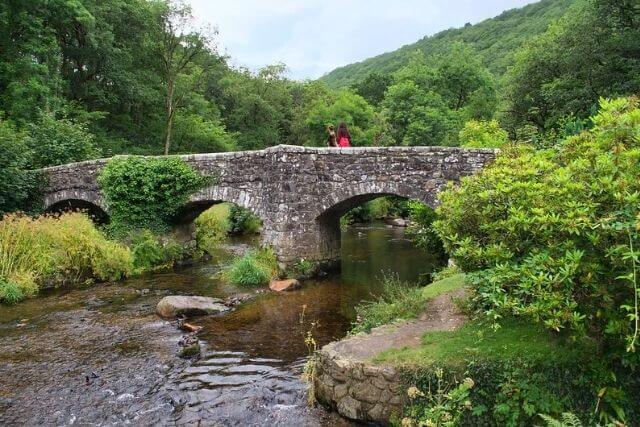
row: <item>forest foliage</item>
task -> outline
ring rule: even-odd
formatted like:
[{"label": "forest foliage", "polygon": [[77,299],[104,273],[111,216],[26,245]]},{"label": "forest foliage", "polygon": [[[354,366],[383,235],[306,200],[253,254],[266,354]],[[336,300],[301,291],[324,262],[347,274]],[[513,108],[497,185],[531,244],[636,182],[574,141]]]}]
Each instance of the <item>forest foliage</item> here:
[{"label": "forest foliage", "polygon": [[509,66],[512,65],[515,52],[529,40],[544,32],[550,24],[564,15],[575,0],[543,0],[523,7],[506,11],[493,18],[487,19],[474,25],[467,23],[462,28],[448,29],[431,36],[426,36],[417,42],[406,45],[394,51],[385,53],[353,64],[338,68],[328,73],[320,79],[332,88],[350,87],[366,80],[370,74],[388,75],[394,73],[405,66],[415,51],[420,51],[426,56],[439,55],[449,51],[451,45],[461,42],[471,46],[479,55],[483,64],[496,76],[502,76]]}]

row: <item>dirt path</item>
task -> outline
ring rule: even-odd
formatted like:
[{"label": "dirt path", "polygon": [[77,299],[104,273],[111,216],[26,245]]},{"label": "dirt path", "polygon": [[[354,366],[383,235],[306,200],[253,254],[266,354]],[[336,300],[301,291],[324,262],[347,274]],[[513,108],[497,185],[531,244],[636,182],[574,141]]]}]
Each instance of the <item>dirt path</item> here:
[{"label": "dirt path", "polygon": [[464,296],[464,289],[437,296],[428,302],[425,312],[418,320],[385,325],[374,329],[368,334],[359,334],[330,344],[325,347],[332,347],[331,351],[335,352],[343,357],[355,361],[363,361],[371,358],[388,349],[394,348],[415,347],[419,345],[422,335],[429,331],[452,331],[464,323],[465,316],[457,312],[452,299]]}]

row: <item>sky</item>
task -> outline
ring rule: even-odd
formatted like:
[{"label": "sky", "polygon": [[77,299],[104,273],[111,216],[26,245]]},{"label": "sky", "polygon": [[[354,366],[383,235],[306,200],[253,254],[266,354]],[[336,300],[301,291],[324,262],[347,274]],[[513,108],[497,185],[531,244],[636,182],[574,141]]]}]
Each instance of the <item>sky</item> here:
[{"label": "sky", "polygon": [[245,66],[255,71],[263,66],[281,62],[287,65],[289,77],[300,80],[317,78],[339,66],[345,65],[393,50],[448,28],[460,27],[469,22],[473,24],[497,15],[503,11],[534,2],[534,0],[226,0],[186,0],[191,4],[194,15],[201,25],[211,25],[218,30],[217,43],[219,52],[231,55],[230,63],[235,66]]}]

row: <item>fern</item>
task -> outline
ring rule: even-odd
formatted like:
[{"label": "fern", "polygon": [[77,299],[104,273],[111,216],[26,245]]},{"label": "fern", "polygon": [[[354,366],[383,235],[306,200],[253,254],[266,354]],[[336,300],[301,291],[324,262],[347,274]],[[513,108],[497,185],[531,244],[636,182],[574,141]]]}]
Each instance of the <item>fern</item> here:
[{"label": "fern", "polygon": [[540,414],[540,417],[547,423],[547,427],[584,427],[581,421],[574,413],[563,413],[560,420],[554,418],[548,415]]}]

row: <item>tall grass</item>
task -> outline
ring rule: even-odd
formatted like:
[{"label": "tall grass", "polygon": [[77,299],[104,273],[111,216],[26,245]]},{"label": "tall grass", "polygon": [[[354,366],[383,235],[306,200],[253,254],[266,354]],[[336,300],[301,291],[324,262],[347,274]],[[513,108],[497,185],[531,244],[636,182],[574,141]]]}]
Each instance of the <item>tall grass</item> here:
[{"label": "tall grass", "polygon": [[41,285],[49,280],[55,283],[76,282],[93,279],[104,280],[117,280],[130,274],[133,270],[133,256],[126,246],[109,240],[97,229],[86,215],[77,212],[58,215],[46,215],[35,218],[23,215],[11,214],[4,217],[0,222],[0,301],[13,302],[36,293]]},{"label": "tall grass", "polygon": [[232,261],[230,265],[223,271],[223,279],[231,284],[245,286],[258,286],[266,284],[277,275],[278,269],[275,254],[272,249],[264,249],[254,251],[250,251]]},{"label": "tall grass", "polygon": [[356,306],[357,320],[354,324],[350,333],[369,332],[372,328],[398,320],[415,318],[424,311],[425,305],[425,301],[422,297],[422,288],[417,286],[400,280],[397,276],[391,275],[383,277],[383,290],[376,298],[370,301],[366,301]]}]

